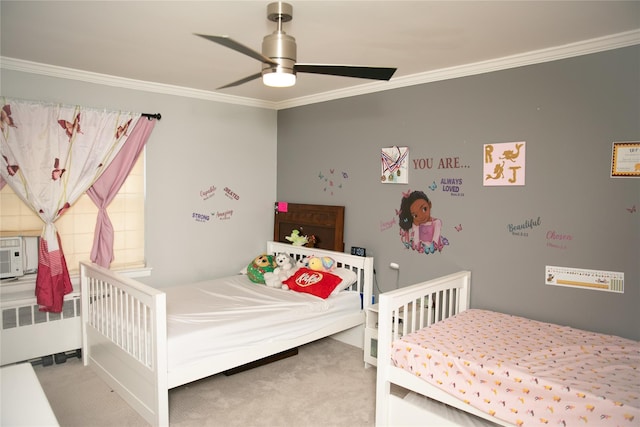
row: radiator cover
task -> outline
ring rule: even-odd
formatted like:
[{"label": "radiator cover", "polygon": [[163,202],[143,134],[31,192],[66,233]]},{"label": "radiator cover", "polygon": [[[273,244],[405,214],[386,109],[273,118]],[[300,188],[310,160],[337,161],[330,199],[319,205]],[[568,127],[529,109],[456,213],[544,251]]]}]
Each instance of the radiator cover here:
[{"label": "radiator cover", "polygon": [[78,292],[66,295],[62,313],[40,312],[35,299],[26,301],[22,300],[13,305],[9,302],[4,301],[1,308],[0,341],[0,366],[33,359],[74,350],[81,348],[81,337],[80,296]]}]

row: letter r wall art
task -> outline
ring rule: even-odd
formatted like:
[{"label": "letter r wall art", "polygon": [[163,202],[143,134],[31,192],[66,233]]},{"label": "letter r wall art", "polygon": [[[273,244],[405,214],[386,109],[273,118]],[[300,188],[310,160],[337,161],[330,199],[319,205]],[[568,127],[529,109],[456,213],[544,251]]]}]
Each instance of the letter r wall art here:
[{"label": "letter r wall art", "polygon": [[526,146],[525,142],[511,142],[507,143],[484,144],[483,174],[483,182],[484,186],[521,186],[525,185],[525,162]]}]

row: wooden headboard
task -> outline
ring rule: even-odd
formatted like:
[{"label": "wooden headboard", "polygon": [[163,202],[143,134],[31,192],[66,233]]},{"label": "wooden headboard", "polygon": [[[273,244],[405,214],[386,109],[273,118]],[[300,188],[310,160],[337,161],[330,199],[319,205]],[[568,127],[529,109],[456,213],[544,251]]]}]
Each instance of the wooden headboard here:
[{"label": "wooden headboard", "polygon": [[274,220],[274,241],[289,243],[284,237],[290,236],[293,230],[299,230],[301,235],[315,236],[316,242],[314,247],[342,252],[344,251],[344,206],[319,205],[286,203],[286,211],[279,209],[279,204],[276,202]]}]

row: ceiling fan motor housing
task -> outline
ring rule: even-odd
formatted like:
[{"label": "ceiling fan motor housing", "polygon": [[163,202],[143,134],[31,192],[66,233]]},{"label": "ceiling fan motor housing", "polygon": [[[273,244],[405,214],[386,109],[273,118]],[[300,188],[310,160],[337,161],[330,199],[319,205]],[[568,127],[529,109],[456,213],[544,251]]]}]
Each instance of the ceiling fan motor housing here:
[{"label": "ceiling fan motor housing", "polygon": [[281,31],[265,36],[262,45],[262,54],[272,59],[280,65],[275,67],[267,63],[263,63],[263,72],[274,72],[281,71],[293,73],[297,55],[297,50],[295,38]]},{"label": "ceiling fan motor housing", "polygon": [[262,74],[268,73],[281,72],[295,74],[294,68],[297,57],[297,48],[295,38],[285,33],[282,29],[282,23],[292,21],[293,8],[290,4],[281,2],[274,2],[267,5],[267,17],[269,20],[278,23],[277,30],[273,33],[264,37],[262,45],[262,54],[272,59],[280,65],[276,66],[267,63],[263,63],[262,68]]}]

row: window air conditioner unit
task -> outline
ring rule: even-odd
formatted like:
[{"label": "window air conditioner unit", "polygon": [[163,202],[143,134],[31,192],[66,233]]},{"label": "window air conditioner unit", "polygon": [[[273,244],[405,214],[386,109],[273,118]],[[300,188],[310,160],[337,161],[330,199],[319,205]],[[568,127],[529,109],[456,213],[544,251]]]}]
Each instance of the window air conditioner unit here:
[{"label": "window air conditioner unit", "polygon": [[24,276],[23,263],[23,248],[22,237],[16,236],[18,237],[0,237],[0,279],[18,277]]}]

